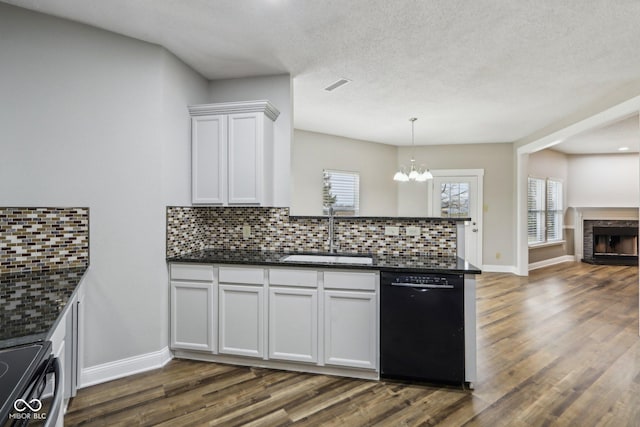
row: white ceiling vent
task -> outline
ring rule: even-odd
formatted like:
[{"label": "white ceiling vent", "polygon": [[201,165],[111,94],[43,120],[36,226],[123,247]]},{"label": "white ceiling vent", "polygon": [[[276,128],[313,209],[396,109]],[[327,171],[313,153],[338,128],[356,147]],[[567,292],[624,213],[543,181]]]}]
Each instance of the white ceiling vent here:
[{"label": "white ceiling vent", "polygon": [[343,78],[342,78],[324,88],[325,91],[330,92],[334,90],[351,82],[351,80]]}]

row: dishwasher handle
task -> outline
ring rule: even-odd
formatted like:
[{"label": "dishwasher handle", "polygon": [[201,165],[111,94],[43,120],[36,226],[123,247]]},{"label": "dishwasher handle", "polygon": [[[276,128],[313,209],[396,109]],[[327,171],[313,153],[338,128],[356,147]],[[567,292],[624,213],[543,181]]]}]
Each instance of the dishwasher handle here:
[{"label": "dishwasher handle", "polygon": [[391,286],[404,287],[408,287],[420,289],[453,289],[455,285],[447,284],[420,284],[400,282],[392,283],[391,282]]}]

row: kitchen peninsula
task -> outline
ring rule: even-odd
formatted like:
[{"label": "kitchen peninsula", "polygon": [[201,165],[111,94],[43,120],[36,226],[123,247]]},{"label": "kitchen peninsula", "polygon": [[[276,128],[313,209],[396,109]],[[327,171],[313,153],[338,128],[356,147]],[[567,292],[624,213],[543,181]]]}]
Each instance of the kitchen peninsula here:
[{"label": "kitchen peninsula", "polygon": [[[329,258],[321,256],[329,252],[327,219],[322,217],[289,217],[287,208],[221,207],[168,207],[167,212],[167,260],[170,266],[171,296],[171,346],[176,357],[374,379],[380,379],[380,351],[381,293],[381,273],[401,273],[412,277],[419,275],[431,279],[430,286],[454,276],[464,279],[464,296],[460,293],[460,316],[464,316],[463,346],[464,382],[472,386],[476,378],[475,345],[475,276],[480,270],[464,261],[457,253],[458,225],[465,219],[435,218],[336,218],[335,238],[344,256]],[[419,236],[407,236],[403,228],[408,225],[420,228]],[[402,232],[397,235],[385,234],[385,227],[398,227]],[[292,261],[289,255],[303,253],[307,256]],[[247,225],[252,235],[246,236]]]}]

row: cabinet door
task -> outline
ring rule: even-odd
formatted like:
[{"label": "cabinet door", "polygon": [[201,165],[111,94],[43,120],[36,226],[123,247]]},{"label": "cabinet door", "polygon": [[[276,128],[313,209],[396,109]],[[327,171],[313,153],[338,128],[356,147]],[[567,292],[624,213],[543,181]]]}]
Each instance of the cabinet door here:
[{"label": "cabinet door", "polygon": [[270,288],[269,293],[269,359],[276,359],[317,363],[318,359],[317,351],[318,335],[318,291],[314,289],[286,288]]},{"label": "cabinet door", "polygon": [[229,156],[228,166],[229,170],[228,176],[229,184],[228,203],[233,204],[260,204],[262,200],[264,174],[263,129],[264,114],[260,113],[229,114],[229,142],[228,146]]},{"label": "cabinet door", "polygon": [[219,284],[219,347],[220,353],[255,357],[264,357],[264,290],[262,286],[241,285]]},{"label": "cabinet door", "polygon": [[213,310],[214,305],[213,287],[212,283],[182,282],[171,282],[171,347],[175,349],[185,349],[215,352],[214,337]]},{"label": "cabinet door", "polygon": [[192,203],[197,204],[222,204],[226,202],[227,169],[227,117],[223,115],[213,115],[209,116],[192,117]]},{"label": "cabinet door", "polygon": [[375,292],[341,291],[325,290],[324,295],[324,333],[325,351],[324,360],[325,364],[362,368],[377,369],[377,348],[378,344],[376,314],[376,296]]}]

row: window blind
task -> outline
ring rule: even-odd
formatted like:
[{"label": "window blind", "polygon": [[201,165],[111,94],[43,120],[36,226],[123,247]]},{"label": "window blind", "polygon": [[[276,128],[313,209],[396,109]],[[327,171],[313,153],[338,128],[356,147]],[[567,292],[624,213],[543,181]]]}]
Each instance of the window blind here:
[{"label": "window blind", "polygon": [[528,240],[529,244],[543,243],[545,239],[544,221],[545,211],[544,213],[545,180],[536,178],[528,178],[528,221],[527,225],[528,231]]},{"label": "window blind", "polygon": [[528,232],[528,240],[529,244],[537,244],[562,240],[563,236],[563,195],[562,182],[557,180],[550,179],[530,178],[528,180],[528,220],[527,224]]},{"label": "window blind", "polygon": [[547,179],[546,186],[546,235],[547,241],[562,240],[563,214],[563,204],[562,183],[558,181],[550,179]]},{"label": "window blind", "polygon": [[[327,175],[330,186],[329,191],[331,195],[335,196],[334,210],[341,211],[351,212],[356,215],[359,210],[359,173],[355,172],[351,172],[331,170],[325,170],[326,177]],[[328,209],[324,208],[326,212]]]}]

